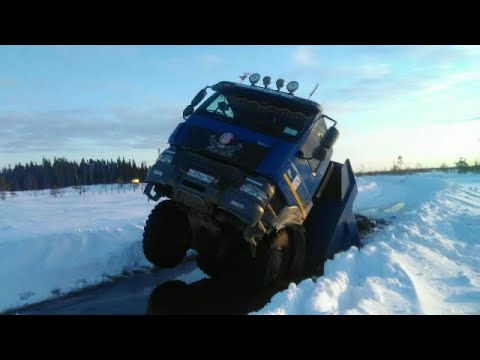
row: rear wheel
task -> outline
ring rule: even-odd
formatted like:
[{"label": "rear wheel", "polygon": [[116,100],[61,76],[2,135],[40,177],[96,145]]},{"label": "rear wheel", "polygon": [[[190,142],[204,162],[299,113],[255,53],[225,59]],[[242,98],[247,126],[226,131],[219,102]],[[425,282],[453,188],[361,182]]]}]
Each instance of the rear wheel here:
[{"label": "rear wheel", "polygon": [[288,274],[291,254],[291,237],[286,229],[282,229],[274,235],[270,242],[264,256],[264,265],[260,265],[260,271],[259,276],[264,272],[263,281],[263,285],[268,285],[282,278]]},{"label": "rear wheel", "polygon": [[290,257],[288,267],[288,272],[290,276],[296,277],[300,277],[305,274],[306,266],[306,239],[304,233],[301,231],[290,229],[288,231],[291,239],[290,244]]},{"label": "rear wheel", "polygon": [[174,267],[180,263],[185,256],[188,249],[190,249],[192,234],[190,225],[187,214],[180,210],[174,202],[170,200],[165,200],[156,205],[148,218],[144,229],[143,240],[143,249],[145,256],[150,262],[159,267],[165,267],[169,268]]},{"label": "rear wheel", "polygon": [[282,229],[276,233],[266,236],[256,247],[256,256],[252,258],[250,245],[243,241],[237,255],[232,261],[231,272],[235,280],[250,286],[259,287],[268,286],[291,275],[299,275],[303,268],[305,247],[301,240],[303,234],[291,229]]},{"label": "rear wheel", "polygon": [[301,277],[305,268],[305,238],[302,232],[288,228],[266,236],[260,241],[255,250],[255,258],[252,257],[251,246],[243,238],[241,234],[228,228],[219,236],[213,236],[208,231],[202,230],[197,231],[197,248],[198,252],[197,263],[200,269],[212,278],[222,279],[229,279],[241,285],[257,287],[267,286],[279,280],[285,279],[292,280]]}]

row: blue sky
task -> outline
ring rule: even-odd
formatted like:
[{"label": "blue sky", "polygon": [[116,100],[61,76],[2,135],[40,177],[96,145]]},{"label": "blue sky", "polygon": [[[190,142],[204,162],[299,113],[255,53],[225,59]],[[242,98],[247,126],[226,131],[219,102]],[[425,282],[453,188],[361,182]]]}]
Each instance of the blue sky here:
[{"label": "blue sky", "polygon": [[388,169],[399,154],[409,166],[451,164],[461,156],[472,162],[480,159],[480,46],[250,46],[0,46],[0,167],[30,160],[40,162],[42,157],[64,156],[77,161],[83,158],[115,158],[119,155],[152,164],[157,156],[157,149],[164,147],[169,134],[182,119],[181,112],[198,90],[222,80],[238,81],[242,72],[258,72],[263,75],[299,81],[300,87],[296,95],[307,96],[318,81],[319,87],[313,98],[324,106],[325,113],[339,121],[340,138],[336,145],[334,159],[340,161],[350,158],[355,169]]}]

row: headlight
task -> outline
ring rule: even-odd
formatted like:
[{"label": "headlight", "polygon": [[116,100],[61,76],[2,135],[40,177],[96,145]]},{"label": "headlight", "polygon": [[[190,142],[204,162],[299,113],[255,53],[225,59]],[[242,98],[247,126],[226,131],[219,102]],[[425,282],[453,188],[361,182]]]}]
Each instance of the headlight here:
[{"label": "headlight", "polygon": [[175,150],[173,149],[167,149],[159,156],[158,161],[160,161],[169,164],[171,163],[175,154]]},{"label": "headlight", "polygon": [[240,190],[256,198],[262,202],[266,201],[268,197],[265,191],[264,191],[256,186],[252,185],[248,183],[244,183],[240,188]]}]

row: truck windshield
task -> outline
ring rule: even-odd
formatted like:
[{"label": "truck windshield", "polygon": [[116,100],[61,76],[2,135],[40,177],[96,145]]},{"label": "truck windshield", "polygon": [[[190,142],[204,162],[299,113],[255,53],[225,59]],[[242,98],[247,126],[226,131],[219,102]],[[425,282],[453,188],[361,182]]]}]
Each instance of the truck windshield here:
[{"label": "truck windshield", "polygon": [[309,111],[296,106],[294,102],[287,104],[274,96],[260,98],[243,94],[224,94],[217,92],[201,105],[197,111],[201,113],[206,113],[222,121],[226,122],[271,136],[280,138],[290,141],[296,141],[310,124],[316,114],[314,111]]}]

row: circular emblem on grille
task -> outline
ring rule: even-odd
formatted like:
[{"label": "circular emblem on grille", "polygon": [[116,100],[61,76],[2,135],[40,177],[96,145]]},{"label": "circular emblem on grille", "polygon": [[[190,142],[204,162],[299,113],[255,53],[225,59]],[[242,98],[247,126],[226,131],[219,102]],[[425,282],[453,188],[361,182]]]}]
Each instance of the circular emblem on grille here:
[{"label": "circular emblem on grille", "polygon": [[231,133],[225,133],[220,136],[219,141],[221,144],[226,145],[230,143],[234,138],[234,135]]}]

